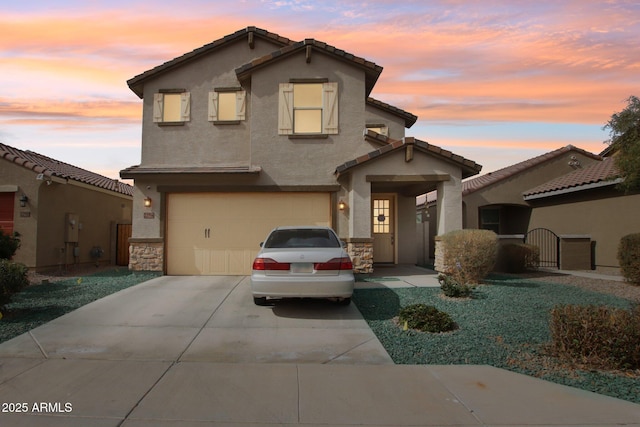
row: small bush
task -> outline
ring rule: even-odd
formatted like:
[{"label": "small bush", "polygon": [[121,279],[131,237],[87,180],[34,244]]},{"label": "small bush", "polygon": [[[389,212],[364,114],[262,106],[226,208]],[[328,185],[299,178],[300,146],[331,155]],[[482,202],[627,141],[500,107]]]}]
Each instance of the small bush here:
[{"label": "small bush", "polygon": [[478,284],[493,268],[496,262],[498,246],[497,236],[493,231],[487,230],[468,229],[450,232],[442,236],[442,242],[444,246],[444,273],[451,276],[455,281],[461,284]]},{"label": "small bush", "polygon": [[460,284],[451,277],[444,274],[438,274],[438,280],[441,286],[442,291],[447,297],[456,298],[462,298],[469,297],[475,287],[464,284]]},{"label": "small bush", "polygon": [[18,292],[24,288],[29,284],[27,276],[28,269],[24,264],[16,263],[2,259],[0,261],[0,306],[7,304],[14,293]]},{"label": "small bush", "polygon": [[502,258],[503,266],[506,272],[513,273],[521,273],[530,270],[534,270],[539,267],[540,257],[540,251],[538,246],[520,243],[520,244],[511,243],[503,245],[500,249],[500,258]]},{"label": "small bush", "polygon": [[414,304],[401,309],[399,315],[399,320],[402,325],[406,323],[408,328],[415,329],[425,332],[437,333],[455,330],[458,327],[448,314],[437,309],[437,308],[423,304]]},{"label": "small bush", "polygon": [[0,259],[11,259],[17,250],[20,246],[20,234],[16,232],[13,233],[13,235],[6,234],[0,229]]},{"label": "small bush", "polygon": [[551,312],[551,324],[552,348],[558,357],[575,363],[584,364],[595,368],[616,369],[640,369],[640,305],[632,310],[627,310],[602,306],[587,306],[565,305],[555,307]]},{"label": "small bush", "polygon": [[634,233],[622,237],[619,244],[617,256],[621,269],[622,274],[626,280],[637,285],[640,285],[640,233]]}]

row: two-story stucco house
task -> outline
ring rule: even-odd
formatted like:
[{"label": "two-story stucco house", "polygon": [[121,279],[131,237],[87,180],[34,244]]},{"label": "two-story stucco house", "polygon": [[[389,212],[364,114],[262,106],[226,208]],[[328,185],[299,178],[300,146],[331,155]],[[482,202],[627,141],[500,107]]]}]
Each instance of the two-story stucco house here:
[{"label": "two-story stucco house", "polygon": [[326,225],[334,228],[347,245],[357,271],[371,272],[374,263],[416,263],[415,196],[437,188],[442,215],[438,215],[438,233],[461,228],[461,179],[479,173],[480,165],[417,139],[405,137],[405,130],[415,123],[417,116],[369,97],[383,69],[369,61],[313,39],[296,42],[261,29],[248,27],[140,74],[127,82],[132,91],[143,100],[142,163],[121,171],[122,178],[135,180],[130,269],[159,270],[171,275],[248,274],[261,242],[272,228],[281,225]]}]

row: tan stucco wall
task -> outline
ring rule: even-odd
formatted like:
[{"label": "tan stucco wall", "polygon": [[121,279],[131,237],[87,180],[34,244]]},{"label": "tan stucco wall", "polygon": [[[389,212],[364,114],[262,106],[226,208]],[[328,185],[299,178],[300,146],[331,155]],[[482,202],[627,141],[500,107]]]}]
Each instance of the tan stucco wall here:
[{"label": "tan stucco wall", "polygon": [[[228,166],[247,165],[250,159],[249,146],[249,118],[251,114],[251,103],[247,103],[247,120],[237,125],[214,125],[208,121],[208,93],[215,88],[240,86],[234,70],[254,58],[268,54],[281,46],[256,38],[254,49],[250,49],[245,38],[215,51],[214,55],[209,55],[160,75],[145,83],[143,107],[142,148],[141,164],[145,166],[176,166],[223,165]],[[190,121],[181,126],[160,126],[153,122],[153,104],[154,94],[163,89],[183,89],[191,93],[190,114]]]},{"label": "tan stucco wall", "polygon": [[[637,216],[640,211],[640,194],[623,196],[619,194],[615,197],[605,197],[613,192],[609,191],[591,193],[591,198],[574,196],[565,203],[542,205],[542,201],[538,202],[532,211],[530,229],[541,227],[548,228],[560,235],[569,234],[590,235],[592,241],[596,241],[595,254],[595,260],[596,266],[609,267],[618,267],[617,255],[617,248],[621,237],[628,234],[640,232],[640,221]],[[547,203],[551,202],[550,198]]]},{"label": "tan stucco wall", "polygon": [[[117,195],[79,186],[72,183],[66,184],[58,184],[54,182],[50,185],[41,185],[39,193],[39,210],[37,252],[37,262],[38,268],[57,267],[62,264],[86,263],[93,262],[89,252],[94,245],[102,248],[104,253],[99,262],[112,263],[116,261],[111,259],[112,247],[115,243],[113,225],[119,223],[131,223],[131,197]],[[65,239],[66,213],[72,213],[78,215],[79,220],[76,225],[78,233],[78,242],[66,244]],[[73,249],[76,245],[79,249],[79,256],[74,258]]]},{"label": "tan stucco wall", "polygon": [[522,193],[539,185],[576,170],[568,164],[572,156],[576,156],[583,167],[596,161],[592,158],[584,155],[577,151],[572,150],[564,154],[494,184],[469,194],[463,197],[466,207],[465,216],[465,228],[479,228],[478,208],[494,204],[529,206],[523,199]]},{"label": "tan stucco wall", "polygon": [[[334,172],[336,167],[345,162],[373,150],[379,147],[364,141],[363,132],[365,125],[365,77],[363,71],[327,55],[313,51],[311,63],[306,63],[304,52],[302,51],[254,73],[251,79],[252,94],[251,101],[252,110],[251,121],[251,159],[253,164],[258,165],[263,169],[260,182],[266,184],[274,183],[280,185],[329,185],[336,184]],[[312,78],[327,78],[329,82],[336,82],[338,86],[339,133],[325,138],[301,139],[293,139],[286,135],[278,135],[278,96],[279,84],[287,82],[291,79],[310,79]]]},{"label": "tan stucco wall", "polygon": [[387,124],[388,132],[387,137],[398,140],[405,137],[405,130],[406,130],[404,121],[400,119],[396,116],[372,105],[366,103],[365,108],[365,125],[372,124]]},{"label": "tan stucco wall", "polygon": [[[18,190],[15,195],[14,212],[14,231],[20,233],[22,242],[20,247],[13,259],[30,267],[35,266],[36,262],[36,256],[35,243],[37,231],[38,207],[39,203],[38,198],[38,190],[43,181],[37,181],[35,173],[12,162],[2,159],[0,162],[0,185],[18,186]],[[29,200],[24,208],[20,206],[18,199],[23,194],[27,196]]]},{"label": "tan stucco wall", "polygon": [[[17,194],[14,215],[14,230],[21,234],[21,247],[17,252],[13,260],[23,263],[31,268],[43,269],[56,267],[65,263],[86,263],[92,261],[89,252],[92,246],[101,246],[105,253],[100,262],[116,262],[111,257],[115,238],[112,225],[131,222],[132,201],[130,197],[97,189],[95,187],[72,183],[63,184],[55,181],[48,184],[43,180],[37,180],[37,173],[8,161],[0,160],[0,185],[17,185],[19,189]],[[78,214],[82,228],[78,233],[79,258],[73,259],[71,245],[65,245],[64,229],[66,212]],[[21,207],[17,199],[23,193],[29,198],[25,207]]]}]

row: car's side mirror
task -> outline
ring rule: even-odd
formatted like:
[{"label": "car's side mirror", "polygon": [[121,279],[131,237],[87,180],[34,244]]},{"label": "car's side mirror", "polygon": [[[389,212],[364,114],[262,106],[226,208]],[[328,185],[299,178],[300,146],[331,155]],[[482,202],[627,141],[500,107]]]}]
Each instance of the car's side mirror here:
[{"label": "car's side mirror", "polygon": [[347,247],[347,243],[344,241],[340,241],[342,248],[346,248]]},{"label": "car's side mirror", "polygon": [[259,245],[261,248],[263,246],[264,242],[260,242]]}]

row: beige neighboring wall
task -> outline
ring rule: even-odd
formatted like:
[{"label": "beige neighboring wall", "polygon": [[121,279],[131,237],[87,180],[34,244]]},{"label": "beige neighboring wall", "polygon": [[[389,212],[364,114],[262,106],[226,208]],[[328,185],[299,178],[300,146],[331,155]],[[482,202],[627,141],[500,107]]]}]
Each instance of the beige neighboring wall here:
[{"label": "beige neighboring wall", "polygon": [[[595,266],[600,267],[619,267],[617,256],[617,249],[621,237],[633,233],[640,233],[640,221],[637,216],[640,211],[640,194],[630,195],[619,195],[611,190],[599,192],[600,197],[594,196],[590,199],[573,197],[563,204],[543,205],[539,201],[534,208],[531,215],[530,229],[541,227],[547,227],[552,223],[554,232],[559,235],[573,234],[590,235],[592,242],[595,242]],[[617,194],[613,197],[608,197],[608,194]]]},{"label": "beige neighboring wall", "polygon": [[[65,264],[93,262],[90,253],[92,247],[97,246],[103,249],[104,255],[100,258],[100,262],[115,263],[111,258],[112,226],[118,223],[131,223],[131,199],[126,196],[70,182],[67,184],[61,184],[41,185],[39,193],[39,220],[37,248],[37,262],[38,268],[43,268]],[[67,213],[75,214],[78,218],[77,228],[78,236],[78,243],[67,244],[65,236],[66,218]],[[76,244],[79,249],[78,256],[75,260],[72,251]]]},{"label": "beige neighboring wall", "polygon": [[[528,203],[523,200],[522,192],[573,171],[575,169],[568,163],[574,155],[583,167],[592,163],[596,160],[574,150],[535,166],[476,191],[463,195],[466,211],[464,228],[479,228],[478,208],[491,205],[512,205],[528,207]],[[530,226],[529,229],[536,228]]]},{"label": "beige neighboring wall", "polygon": [[[34,267],[36,264],[36,254],[35,245],[27,243],[30,242],[35,242],[37,233],[38,207],[38,202],[39,188],[43,181],[36,180],[36,174],[29,170],[14,163],[2,160],[0,170],[0,184],[16,187],[18,191],[15,192],[14,207],[14,231],[19,233],[23,243],[12,260],[25,264],[29,267]],[[19,198],[24,194],[28,199],[25,207],[20,206]]]}]

